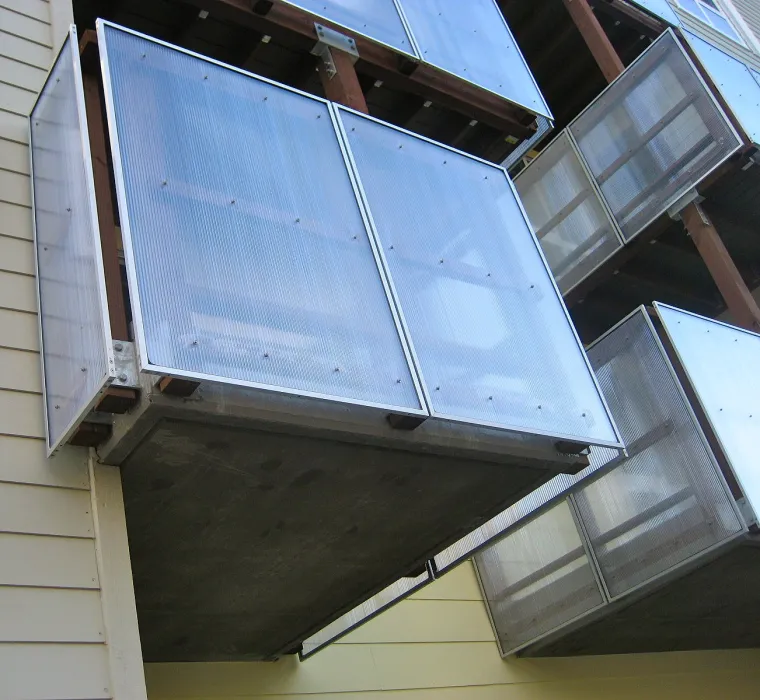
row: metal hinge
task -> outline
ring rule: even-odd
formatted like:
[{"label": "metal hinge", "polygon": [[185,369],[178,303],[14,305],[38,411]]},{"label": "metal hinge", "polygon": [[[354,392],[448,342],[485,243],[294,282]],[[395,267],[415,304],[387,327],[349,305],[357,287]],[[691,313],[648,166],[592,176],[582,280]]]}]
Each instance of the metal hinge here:
[{"label": "metal hinge", "polygon": [[359,53],[354,39],[321,24],[315,23],[315,30],[318,38],[318,42],[311,51],[312,54],[320,57],[324,63],[328,77],[333,78],[337,71],[332,55],[331,49],[336,49],[345,52],[350,56],[353,63],[356,63],[359,57]]}]

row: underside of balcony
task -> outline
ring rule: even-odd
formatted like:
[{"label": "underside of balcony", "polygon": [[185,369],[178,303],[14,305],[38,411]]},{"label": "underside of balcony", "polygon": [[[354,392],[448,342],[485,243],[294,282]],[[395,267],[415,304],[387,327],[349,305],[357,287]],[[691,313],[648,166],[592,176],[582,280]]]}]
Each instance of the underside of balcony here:
[{"label": "underside of balcony", "polygon": [[545,639],[521,652],[523,656],[554,657],[606,654],[645,653],[696,650],[756,648],[760,645],[760,630],[756,622],[760,617],[760,598],[753,583],[760,574],[760,543],[756,537],[748,536],[707,563],[701,560],[699,567],[670,581],[653,591],[649,589],[639,597],[633,596],[615,609],[605,608],[604,617],[595,621],[585,620],[582,626]]},{"label": "underside of balcony", "polygon": [[224,402],[202,387],[191,401],[154,395],[146,399],[101,450],[104,460],[122,466],[124,496],[143,649],[146,661],[178,661],[268,659],[299,649],[301,640],[400,577],[418,575],[426,560],[556,474],[558,469],[577,470],[574,458],[536,449],[526,441],[510,443],[495,430],[425,424],[412,432],[394,431],[381,417],[372,420],[355,409],[316,409],[296,399],[285,399],[278,418],[260,407],[278,403],[259,399],[251,410],[230,410],[236,395],[223,388]]}]

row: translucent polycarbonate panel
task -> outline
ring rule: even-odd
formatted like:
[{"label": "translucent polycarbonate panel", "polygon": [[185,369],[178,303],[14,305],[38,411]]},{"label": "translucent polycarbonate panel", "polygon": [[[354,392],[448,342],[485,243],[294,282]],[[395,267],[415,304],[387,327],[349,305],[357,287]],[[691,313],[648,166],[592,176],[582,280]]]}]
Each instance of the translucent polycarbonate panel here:
[{"label": "translucent polycarbonate panel", "polygon": [[503,539],[476,555],[475,560],[486,600],[502,652],[510,653],[603,604],[604,599],[567,501],[562,501],[526,524],[520,526]]},{"label": "translucent polycarbonate panel", "polygon": [[562,293],[569,291],[624,245],[616,230],[617,228],[565,131],[559,136],[524,170],[515,178],[515,186],[549,265]]},{"label": "translucent polycarbonate panel", "polygon": [[452,2],[448,0],[399,0],[423,61],[486,89],[532,112],[551,119],[552,115],[495,0],[468,0],[464,2]]},{"label": "translucent polycarbonate panel", "polygon": [[387,587],[375,595],[343,615],[310,637],[303,641],[301,654],[302,658],[308,657],[367,622],[388,608],[404,599],[432,580],[426,567],[425,572],[415,577],[405,577]]},{"label": "translucent polycarbonate panel", "polygon": [[728,107],[736,118],[749,139],[756,144],[760,144],[760,87],[755,72],[738,59],[690,32],[682,31],[685,37],[715,86],[721,93]]},{"label": "translucent polycarbonate panel", "polygon": [[646,10],[652,14],[664,20],[674,26],[680,26],[680,20],[667,0],[632,0],[632,4],[636,5]]},{"label": "translucent polycarbonate panel", "polygon": [[618,443],[617,435],[582,349],[507,176],[502,169],[356,113],[340,110],[341,117],[379,241],[429,398],[431,413],[440,417],[501,427],[526,433],[570,438],[583,443]]},{"label": "translucent polycarbonate panel", "polygon": [[121,215],[138,338],[143,364],[158,372],[413,411],[421,410],[421,402],[326,103],[102,22],[99,45],[107,62],[109,120],[114,146]]},{"label": "translucent polycarbonate panel", "polygon": [[606,397],[627,446],[628,456],[601,477],[575,493],[576,504],[610,595],[619,596],[741,532],[743,528],[719,470],[644,311],[639,311],[594,345],[589,354]]},{"label": "translucent polycarbonate panel", "polygon": [[657,40],[571,124],[569,128],[626,240],[630,240],[741,146],[738,137],[684,52],[671,29]]},{"label": "translucent polycarbonate panel", "polygon": [[758,455],[757,442],[760,431],[760,335],[657,303],[657,312],[700,403],[715,433],[746,498],[756,514],[760,514],[760,459]]},{"label": "translucent polycarbonate panel", "polygon": [[113,375],[113,361],[93,179],[76,34],[73,28],[54,65],[30,117],[32,173],[35,231],[35,248],[38,277],[48,447],[51,451],[66,440],[88,412]]},{"label": "translucent polycarbonate panel", "polygon": [[350,32],[354,32],[416,57],[416,55],[394,0],[284,0],[289,4],[297,6],[313,14],[346,28]]}]

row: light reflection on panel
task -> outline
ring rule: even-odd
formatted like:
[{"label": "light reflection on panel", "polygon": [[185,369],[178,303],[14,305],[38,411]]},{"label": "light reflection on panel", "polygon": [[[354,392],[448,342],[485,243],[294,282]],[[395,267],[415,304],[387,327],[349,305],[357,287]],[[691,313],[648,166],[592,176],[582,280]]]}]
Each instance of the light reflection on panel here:
[{"label": "light reflection on panel", "polygon": [[564,294],[574,287],[624,245],[617,229],[565,130],[515,179],[515,186],[560,289]]},{"label": "light reflection on panel", "polygon": [[358,114],[341,110],[341,117],[390,274],[403,313],[435,416],[557,437],[563,436],[584,443],[619,443],[616,433],[572,326],[504,170]]},{"label": "light reflection on panel", "polygon": [[448,0],[399,0],[402,6],[423,61],[482,87],[532,111],[551,119],[551,114],[512,34],[494,0],[468,0],[464,2],[452,2]]},{"label": "light reflection on panel", "polygon": [[301,658],[307,658],[370,620],[393,605],[399,602],[432,581],[427,566],[425,572],[415,577],[405,577],[387,587],[366,601],[357,606],[302,642]]},{"label": "light reflection on panel", "polygon": [[701,80],[672,31],[668,31],[655,42],[569,126],[582,154],[626,240],[631,239],[732,154],[740,145],[737,135]]},{"label": "light reflection on panel", "polygon": [[667,0],[632,0],[633,4],[637,5],[664,20],[670,24],[676,26],[680,26],[680,20]]},{"label": "light reflection on panel", "polygon": [[545,634],[602,605],[604,598],[567,501],[562,501],[526,524],[520,526],[499,542],[476,555],[475,560],[486,600],[502,652],[509,653]]},{"label": "light reflection on panel", "polygon": [[113,377],[112,354],[94,191],[76,34],[73,27],[30,116],[36,250],[40,303],[48,449],[55,449],[86,415],[98,395]]},{"label": "light reflection on panel", "polygon": [[416,55],[399,13],[393,0],[285,0],[290,4],[294,5],[347,29],[411,55]]},{"label": "light reflection on panel", "polygon": [[657,303],[657,311],[687,375],[724,451],[746,497],[756,513],[760,513],[760,461],[757,444],[760,433],[760,335]]},{"label": "light reflection on panel", "polygon": [[124,195],[120,203],[132,292],[143,364],[155,371],[410,411],[421,411],[421,403],[326,103],[102,23],[100,49],[106,51],[112,103],[109,116],[112,138],[118,136],[117,180],[123,178]]},{"label": "light reflection on panel", "polygon": [[594,345],[590,353],[601,385],[626,444],[628,456],[598,479],[575,492],[575,503],[608,590],[612,597],[619,596],[741,532],[743,528],[715,462],[672,372],[645,312],[641,310],[632,315]]},{"label": "light reflection on panel", "polygon": [[682,31],[701,64],[706,70],[715,86],[721,93],[727,104],[749,138],[756,144],[760,144],[760,85],[757,79],[757,74],[741,61],[701,38],[687,31]]}]

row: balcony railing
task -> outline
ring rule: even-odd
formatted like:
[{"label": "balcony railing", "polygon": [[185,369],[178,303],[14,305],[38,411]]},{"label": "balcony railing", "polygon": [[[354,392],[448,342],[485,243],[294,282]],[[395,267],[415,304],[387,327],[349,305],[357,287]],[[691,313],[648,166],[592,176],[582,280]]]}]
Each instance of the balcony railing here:
[{"label": "balcony railing", "polygon": [[[90,75],[85,97],[73,30],[32,114],[31,134],[48,443],[51,453],[92,425],[101,461],[121,467],[145,659],[157,661],[270,658],[299,649],[314,650],[352,621],[414,588],[429,558],[555,475],[583,467],[587,445],[620,451],[621,438],[510,180],[502,168],[342,107],[102,21],[97,26],[102,77]],[[100,130],[112,147],[96,162],[101,178],[94,181],[86,115],[101,115],[97,91],[103,90],[107,123]],[[136,401],[124,415],[112,415],[101,403],[114,389],[130,389]],[[112,163],[121,240],[102,247],[111,231],[108,163]],[[122,246],[128,291],[121,312],[110,297],[121,288],[118,246]],[[114,340],[109,318],[122,312],[130,333]]]},{"label": "balcony railing", "polygon": [[412,59],[476,85],[535,114],[551,119],[552,115],[495,0],[470,0],[466,3],[453,3],[446,0],[376,0],[372,2],[348,3],[337,0],[285,0],[290,4],[297,6],[319,17],[406,54]]},{"label": "balcony railing", "polygon": [[[557,503],[551,483],[534,494],[527,508],[513,507],[502,516],[501,538],[475,557],[501,649],[507,654],[523,650],[536,656],[752,646],[756,640],[745,621],[748,597],[732,602],[730,590],[755,569],[758,549],[747,536],[747,527],[756,524],[760,504],[754,442],[760,428],[757,367],[760,360],[760,336],[663,305],[656,305],[656,328],[646,311],[638,310],[593,345],[589,355],[626,441],[628,456],[611,459],[594,449],[586,482]],[[479,545],[499,537],[492,527],[481,530]],[[696,569],[701,578],[694,582],[688,574]],[[666,634],[658,621],[670,619]]]},{"label": "balcony railing", "polygon": [[645,230],[683,196],[698,185],[742,146],[742,141],[672,29],[656,40],[517,177],[515,183],[563,293],[570,291],[630,241]]}]

